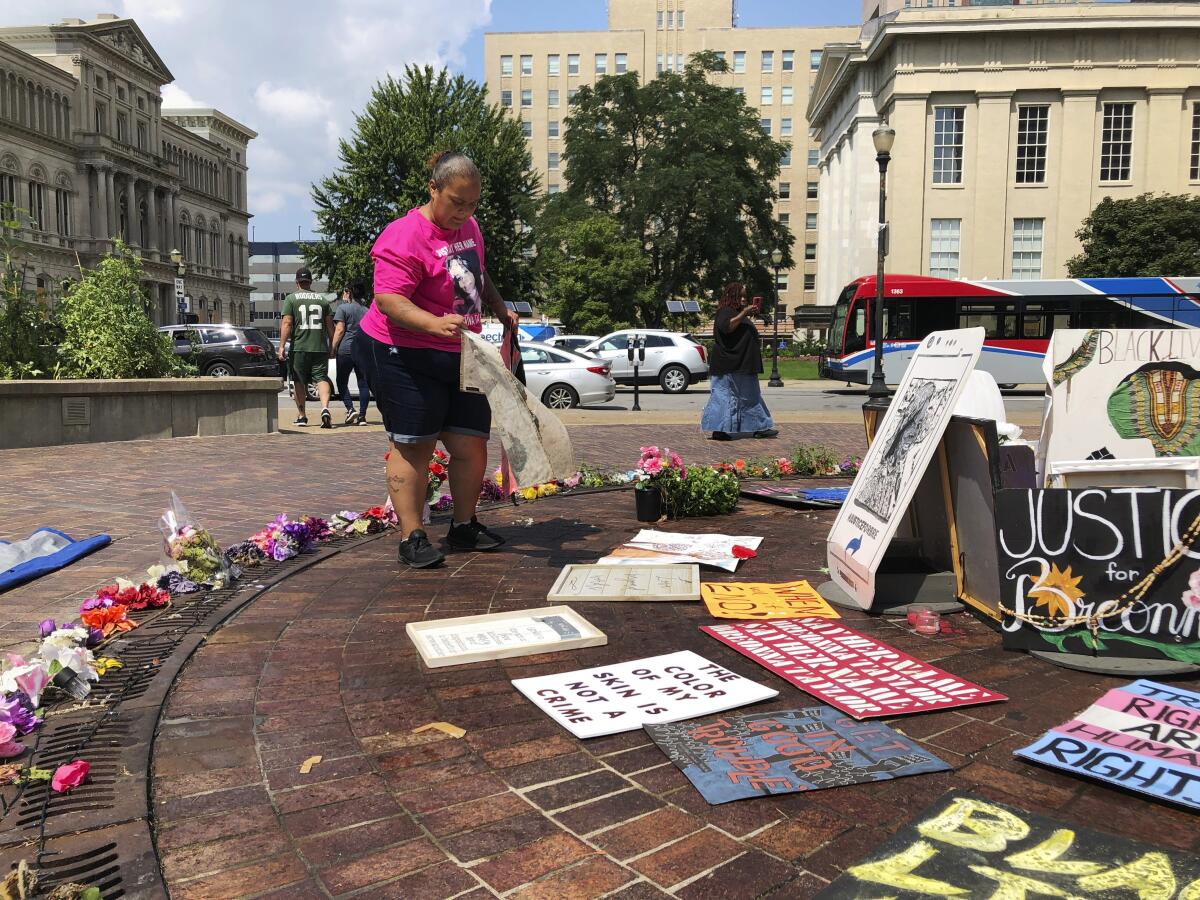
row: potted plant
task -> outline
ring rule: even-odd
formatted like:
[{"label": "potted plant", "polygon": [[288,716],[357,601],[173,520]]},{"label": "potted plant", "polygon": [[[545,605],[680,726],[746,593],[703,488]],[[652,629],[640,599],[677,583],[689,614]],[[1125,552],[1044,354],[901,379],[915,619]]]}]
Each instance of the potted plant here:
[{"label": "potted plant", "polygon": [[678,454],[664,447],[651,446],[641,448],[641,456],[635,470],[635,492],[637,519],[643,522],[655,522],[662,517],[664,493],[684,477],[684,469],[682,461]]}]

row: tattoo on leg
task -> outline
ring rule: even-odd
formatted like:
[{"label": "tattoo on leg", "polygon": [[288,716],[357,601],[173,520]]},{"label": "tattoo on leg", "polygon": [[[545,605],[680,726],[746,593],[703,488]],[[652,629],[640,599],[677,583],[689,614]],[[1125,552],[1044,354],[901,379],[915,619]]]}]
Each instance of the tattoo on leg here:
[{"label": "tattoo on leg", "polygon": [[407,483],[407,479],[402,475],[394,474],[388,476],[388,481],[389,487],[398,490]]}]

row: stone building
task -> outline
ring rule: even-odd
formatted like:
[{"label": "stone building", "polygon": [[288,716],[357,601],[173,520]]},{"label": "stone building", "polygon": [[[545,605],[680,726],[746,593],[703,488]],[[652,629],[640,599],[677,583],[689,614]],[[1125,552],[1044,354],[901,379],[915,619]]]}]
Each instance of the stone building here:
[{"label": "stone building", "polygon": [[651,79],[657,72],[682,70],[690,54],[710,49],[723,55],[731,71],[718,79],[743,93],[748,103],[759,110],[761,128],[792,146],[775,187],[779,193],[778,214],[793,233],[795,269],[779,273],[780,300],[784,307],[816,303],[818,205],[817,200],[817,149],[808,136],[803,111],[825,44],[855,38],[859,27],[793,28],[736,28],[734,0],[609,0],[607,31],[491,33],[485,35],[485,73],[489,94],[522,122],[534,162],[549,194],[563,186],[565,169],[561,156],[570,101],[579,86],[589,85],[605,74],[637,73]]},{"label": "stone building", "polygon": [[[249,277],[251,288],[251,325],[273,338],[279,338],[282,306],[286,295],[296,290],[295,275],[300,268],[308,266],[300,244],[292,241],[284,242],[252,241],[249,246]],[[315,277],[310,290],[325,294],[336,301],[341,294],[331,289],[327,281]]]},{"label": "stone building", "polygon": [[31,284],[54,298],[65,280],[79,277],[79,266],[94,267],[118,237],[139,253],[144,264],[150,315],[158,325],[178,321],[171,250],[179,249],[186,267],[185,290],[198,321],[249,322],[246,178],[246,146],[256,133],[215,109],[162,109],[161,88],[174,78],[133,20],[103,14],[90,22],[70,18],[54,25],[0,28],[0,203],[12,203],[20,212],[20,233]]},{"label": "stone building", "polygon": [[941,0],[931,9],[914,3],[866,22],[859,39],[827,47],[808,108],[808,121],[819,143],[821,217],[818,244],[818,289],[821,303],[832,303],[845,283],[875,271],[878,171],[871,134],[883,117],[897,131],[888,176],[889,272],[973,279],[1067,278],[1066,262],[1081,250],[1075,233],[1101,199],[1133,197],[1145,192],[1197,193],[1200,179],[1200,7],[1176,2],[973,4],[951,8]]}]

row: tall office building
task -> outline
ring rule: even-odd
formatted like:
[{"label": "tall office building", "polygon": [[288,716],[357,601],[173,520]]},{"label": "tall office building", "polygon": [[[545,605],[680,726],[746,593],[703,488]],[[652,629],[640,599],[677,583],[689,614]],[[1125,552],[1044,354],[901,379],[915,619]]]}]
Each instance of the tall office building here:
[{"label": "tall office building", "polygon": [[[297,242],[272,242],[252,241],[249,246],[249,280],[250,284],[251,324],[269,336],[279,338],[282,303],[287,294],[296,290],[295,277],[297,271],[306,266],[306,261]],[[333,296],[326,281],[318,279],[313,282],[311,290]]]},{"label": "tall office building", "polygon": [[847,41],[857,37],[859,26],[819,28],[737,28],[733,0],[609,0],[607,31],[494,33],[485,34],[485,67],[488,92],[522,123],[534,162],[549,194],[562,189],[567,175],[561,157],[570,101],[580,86],[593,84],[601,75],[637,72],[644,80],[664,71],[682,71],[689,55],[708,49],[723,55],[731,70],[718,81],[743,93],[748,104],[759,110],[762,129],[791,146],[777,183],[779,218],[789,226],[796,242],[792,250],[796,268],[779,274],[780,299],[785,308],[817,303],[817,149],[808,136],[803,112],[825,43]]}]

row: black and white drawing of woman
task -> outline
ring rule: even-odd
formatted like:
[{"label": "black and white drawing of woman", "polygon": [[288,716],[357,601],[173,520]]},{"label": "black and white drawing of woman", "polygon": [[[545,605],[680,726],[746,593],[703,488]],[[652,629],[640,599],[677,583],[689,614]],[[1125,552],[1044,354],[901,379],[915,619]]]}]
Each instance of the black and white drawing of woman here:
[{"label": "black and white drawing of woman", "polygon": [[953,387],[953,382],[914,378],[908,387],[905,396],[895,403],[891,415],[895,424],[890,433],[882,436],[884,448],[871,479],[856,503],[883,521],[890,521],[895,509],[910,459],[915,449],[927,440],[932,429],[937,422]]},{"label": "black and white drawing of woman", "polygon": [[452,255],[446,259],[445,266],[453,284],[455,296],[454,313],[462,316],[479,315],[482,309],[481,292],[482,284],[476,256],[472,252]]}]

